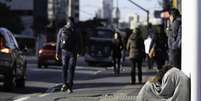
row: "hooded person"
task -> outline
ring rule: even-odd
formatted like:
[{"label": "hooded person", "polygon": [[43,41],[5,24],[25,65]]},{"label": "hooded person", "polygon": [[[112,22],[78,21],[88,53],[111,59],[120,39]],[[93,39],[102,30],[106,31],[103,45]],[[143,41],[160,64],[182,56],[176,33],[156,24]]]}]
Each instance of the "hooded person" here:
[{"label": "hooded person", "polygon": [[130,36],[127,43],[127,49],[129,54],[129,58],[131,62],[132,66],[131,67],[131,84],[135,84],[136,82],[135,73],[136,75],[136,66],[138,69],[138,79],[139,83],[142,83],[142,61],[146,54],[145,55],[145,50],[144,41],[141,35],[141,30],[138,28],[136,28],[136,32],[133,32]]},{"label": "hooded person", "polygon": [[136,101],[190,101],[190,81],[189,77],[182,72],[182,71],[175,67],[170,65],[165,65],[167,66],[163,66],[163,68],[158,72],[156,76],[151,79],[147,82],[145,84],[141,89],[137,96]]}]

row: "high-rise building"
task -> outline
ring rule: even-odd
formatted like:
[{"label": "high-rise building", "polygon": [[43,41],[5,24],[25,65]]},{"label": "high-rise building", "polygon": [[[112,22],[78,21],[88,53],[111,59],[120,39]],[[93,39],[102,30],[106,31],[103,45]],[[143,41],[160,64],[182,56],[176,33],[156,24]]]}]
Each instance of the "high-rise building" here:
[{"label": "high-rise building", "polygon": [[103,7],[102,5],[103,9],[103,18],[108,20],[109,24],[110,23],[112,22],[112,18],[113,6],[113,0],[103,0]]},{"label": "high-rise building", "polygon": [[120,10],[118,6],[118,0],[116,0],[116,7],[114,7],[112,17],[113,15],[113,23],[112,21],[113,25],[115,25],[118,29],[119,25],[119,22],[121,14],[120,15]]},{"label": "high-rise building", "polygon": [[48,5],[47,3],[48,7],[48,12],[47,10],[48,14],[48,18],[51,22],[60,23],[61,21],[65,21],[67,17],[67,13],[68,1],[66,0],[48,0]]},{"label": "high-rise building", "polygon": [[34,22],[33,26],[34,25],[33,27],[35,31],[35,32],[39,32],[39,33],[44,31],[46,27],[46,26],[48,23],[48,12],[47,14],[48,9],[47,11],[48,7],[47,6],[48,0],[34,0],[34,5],[33,3],[34,7]]},{"label": "high-rise building", "polygon": [[102,17],[102,9],[98,9],[96,12],[96,17],[95,15],[96,18],[101,19]]},{"label": "high-rise building", "polygon": [[70,16],[74,17],[76,22],[80,21],[79,20],[79,0],[68,0],[68,16]]}]

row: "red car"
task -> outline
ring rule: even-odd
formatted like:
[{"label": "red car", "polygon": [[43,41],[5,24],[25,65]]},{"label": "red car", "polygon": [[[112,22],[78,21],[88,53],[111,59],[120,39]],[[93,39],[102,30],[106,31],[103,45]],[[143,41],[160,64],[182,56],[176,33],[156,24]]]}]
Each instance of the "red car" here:
[{"label": "red car", "polygon": [[46,69],[48,66],[49,65],[61,65],[61,58],[58,59],[60,60],[56,60],[55,53],[56,55],[56,43],[47,43],[39,50],[38,57],[38,68],[41,68],[43,65]]}]

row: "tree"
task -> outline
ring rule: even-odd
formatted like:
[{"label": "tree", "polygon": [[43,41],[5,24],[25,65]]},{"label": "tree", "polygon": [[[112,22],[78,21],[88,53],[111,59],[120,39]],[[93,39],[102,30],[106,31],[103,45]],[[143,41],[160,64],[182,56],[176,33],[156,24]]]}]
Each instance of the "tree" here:
[{"label": "tree", "polygon": [[9,29],[10,30],[14,33],[20,33],[24,28],[21,18],[16,14],[12,12],[9,8],[10,7],[5,6],[7,5],[5,4],[0,3],[0,21],[1,19],[0,23],[0,27],[4,27]]}]

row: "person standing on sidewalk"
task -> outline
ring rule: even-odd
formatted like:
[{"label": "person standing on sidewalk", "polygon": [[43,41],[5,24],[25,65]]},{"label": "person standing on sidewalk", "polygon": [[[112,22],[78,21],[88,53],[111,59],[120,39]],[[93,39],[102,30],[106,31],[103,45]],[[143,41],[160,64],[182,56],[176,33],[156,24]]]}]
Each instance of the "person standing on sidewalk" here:
[{"label": "person standing on sidewalk", "polygon": [[170,27],[168,31],[168,40],[169,56],[169,64],[175,66],[180,69],[181,69],[181,15],[179,11],[178,10],[178,9],[173,8],[172,10],[171,8],[170,15],[170,20],[171,22]]},{"label": "person standing on sidewalk", "polygon": [[136,82],[135,73],[136,75],[136,66],[138,69],[138,77],[139,83],[142,83],[142,63],[143,59],[145,56],[145,52],[144,41],[141,35],[141,32],[139,28],[136,28],[136,32],[132,33],[129,38],[128,41],[127,45],[127,49],[129,53],[129,57],[132,64],[131,73],[131,84],[135,84]]},{"label": "person standing on sidewalk", "polygon": [[113,61],[114,73],[115,75],[119,75],[120,73],[121,58],[121,52],[123,48],[123,45],[122,40],[120,34],[121,33],[116,32],[114,35],[112,42],[113,43],[112,46],[112,53]]},{"label": "person standing on sidewalk", "polygon": [[167,42],[167,37],[165,33],[163,25],[161,25],[157,27],[159,27],[159,30],[157,31],[156,32],[151,43],[150,51],[149,53],[149,57],[151,58],[156,62],[158,70],[160,70],[161,69],[164,64],[165,66],[165,62],[167,59],[168,54],[167,56],[168,45]]},{"label": "person standing on sidewalk", "polygon": [[62,60],[62,72],[63,84],[61,90],[62,91],[68,91],[68,93],[71,93],[72,91],[74,75],[75,71],[77,56],[79,49],[80,41],[78,33],[76,32],[74,19],[73,17],[69,17],[66,25],[60,29],[57,35],[56,55],[57,60],[58,58],[58,56],[61,52]]},{"label": "person standing on sidewalk", "polygon": [[153,40],[154,34],[155,36],[155,31],[154,31],[151,23],[149,23],[148,26],[149,28],[147,37],[144,42],[145,46],[146,57],[147,63],[149,69],[150,69],[154,68],[152,67],[154,63],[154,60],[153,59],[149,57],[149,53],[151,49],[149,48],[151,48],[151,44]]}]

